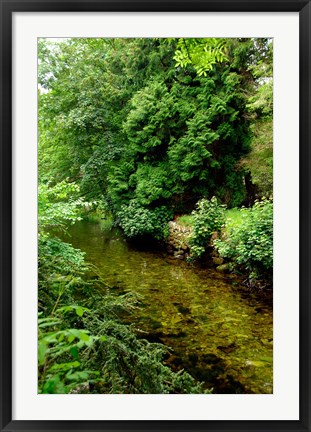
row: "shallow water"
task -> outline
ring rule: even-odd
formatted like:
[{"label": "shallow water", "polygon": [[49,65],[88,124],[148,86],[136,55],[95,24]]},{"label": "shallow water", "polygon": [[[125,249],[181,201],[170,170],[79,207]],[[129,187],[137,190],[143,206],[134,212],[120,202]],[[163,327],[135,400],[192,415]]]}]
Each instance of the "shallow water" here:
[{"label": "shallow water", "polygon": [[69,229],[70,237],[63,239],[86,252],[86,260],[94,264],[108,285],[120,293],[134,291],[142,295],[143,306],[130,318],[136,327],[145,331],[144,337],[151,341],[161,342],[172,348],[171,355],[165,360],[174,370],[185,369],[197,379],[204,382],[207,388],[213,387],[215,393],[272,393],[272,371],[273,335],[271,302],[243,288],[235,278],[221,274],[213,269],[196,268],[182,261],[174,259],[162,252],[137,248],[127,243],[117,229],[103,231],[97,223],[81,222]]}]

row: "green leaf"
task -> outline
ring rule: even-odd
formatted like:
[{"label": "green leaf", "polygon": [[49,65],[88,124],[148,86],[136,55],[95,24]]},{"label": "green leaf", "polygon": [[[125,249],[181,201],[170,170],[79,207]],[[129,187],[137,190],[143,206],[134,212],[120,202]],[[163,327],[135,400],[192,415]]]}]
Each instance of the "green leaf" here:
[{"label": "green leaf", "polygon": [[75,347],[71,347],[69,350],[70,353],[74,359],[78,359],[79,357],[79,353],[77,348]]},{"label": "green leaf", "polygon": [[84,308],[83,308],[80,306],[79,305],[76,309],[76,314],[80,317],[82,317],[84,312]]},{"label": "green leaf", "polygon": [[69,343],[73,342],[76,337],[75,335],[71,334],[70,334],[67,339]]},{"label": "green leaf", "polygon": [[89,376],[89,373],[84,371],[76,371],[78,372],[70,373],[66,374],[66,378],[71,381],[76,381],[78,382],[87,380]]},{"label": "green leaf", "polygon": [[88,342],[90,338],[88,334],[84,332],[80,332],[80,339],[86,342]]},{"label": "green leaf", "polygon": [[70,370],[74,368],[76,368],[80,366],[80,362],[76,361],[72,362],[57,364],[53,365],[50,369],[49,367],[49,371],[65,371]]},{"label": "green leaf", "polygon": [[42,365],[44,363],[45,359],[45,355],[48,349],[48,348],[47,344],[43,341],[39,341],[38,348],[38,361],[39,365]]}]

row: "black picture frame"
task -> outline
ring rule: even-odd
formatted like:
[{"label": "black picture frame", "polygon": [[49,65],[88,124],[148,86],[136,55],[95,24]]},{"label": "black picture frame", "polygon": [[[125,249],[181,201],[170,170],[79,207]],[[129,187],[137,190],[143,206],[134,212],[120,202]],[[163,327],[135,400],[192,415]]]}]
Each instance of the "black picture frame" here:
[{"label": "black picture frame", "polygon": [[[52,1],[36,0],[0,0],[1,28],[1,87],[0,99],[1,107],[0,128],[1,132],[0,155],[1,171],[0,194],[0,213],[1,217],[0,232],[1,247],[0,254],[0,273],[1,279],[0,302],[1,313],[0,378],[0,419],[1,431],[62,431],[73,430],[96,431],[180,431],[229,431],[233,430],[266,431],[311,431],[310,415],[311,411],[310,390],[310,273],[310,114],[311,74],[310,35],[311,11],[310,1],[300,0],[180,0],[98,0],[88,1],[82,0],[68,1],[56,0]],[[299,50],[300,64],[300,122],[299,173],[300,223],[299,230],[300,276],[299,313],[300,335],[300,380],[300,419],[295,421],[154,421],[12,421],[12,318],[12,252],[12,31],[12,17],[14,12],[88,12],[86,11],[142,12],[299,12],[300,44]]]}]

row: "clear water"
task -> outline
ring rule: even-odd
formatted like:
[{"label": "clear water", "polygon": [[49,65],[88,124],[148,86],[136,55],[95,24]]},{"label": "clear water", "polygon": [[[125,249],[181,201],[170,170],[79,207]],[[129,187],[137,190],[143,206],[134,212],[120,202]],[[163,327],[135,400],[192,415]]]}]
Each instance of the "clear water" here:
[{"label": "clear water", "polygon": [[163,252],[155,251],[153,247],[138,248],[127,243],[118,230],[103,231],[97,223],[81,222],[69,229],[69,236],[64,239],[80,249],[86,252],[86,260],[96,265],[105,281],[119,293],[134,291],[142,296],[143,306],[130,318],[135,327],[145,331],[144,337],[152,341],[161,342],[170,347],[172,352],[165,361],[175,370],[185,369],[197,379],[204,382],[207,388],[213,387],[215,393],[273,393],[272,380],[273,333],[271,300],[250,292],[240,285],[236,279],[231,276],[221,274],[213,269],[196,268],[182,261],[173,259]]}]

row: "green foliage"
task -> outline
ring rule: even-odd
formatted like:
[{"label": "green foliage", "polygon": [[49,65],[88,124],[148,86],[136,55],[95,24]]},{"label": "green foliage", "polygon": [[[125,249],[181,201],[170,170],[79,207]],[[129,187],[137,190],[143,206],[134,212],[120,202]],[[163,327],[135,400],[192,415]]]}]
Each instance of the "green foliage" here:
[{"label": "green foliage", "polygon": [[61,329],[63,321],[62,313],[70,311],[74,311],[79,319],[89,309],[74,305],[76,306],[67,306],[57,310],[55,316],[46,317],[42,317],[42,313],[39,313],[38,326],[39,330],[38,349],[39,377],[39,385],[42,393],[67,393],[72,389],[98,376],[98,371],[90,370],[87,369],[83,359],[80,360],[82,352],[94,349],[95,342],[100,343],[105,342],[105,337],[89,335],[89,331],[75,328]]},{"label": "green foliage", "polygon": [[174,189],[173,181],[168,178],[169,166],[166,162],[160,162],[156,164],[150,164],[146,163],[142,164],[137,164],[137,168],[136,173],[131,175],[130,180],[130,185],[135,185],[135,195],[136,199],[141,205],[146,206],[158,204],[164,202],[167,204],[173,193]]},{"label": "green foliage", "polygon": [[247,108],[252,119],[251,126],[251,133],[252,137],[251,144],[251,149],[248,155],[243,156],[239,164],[243,169],[251,174],[251,178],[255,188],[257,198],[272,195],[273,191],[273,44],[271,39],[256,39],[254,45],[256,49],[253,53],[253,60],[248,67],[253,77],[254,83],[254,88],[248,97]]},{"label": "green foliage", "polygon": [[259,114],[263,117],[271,117],[273,109],[273,84],[272,77],[266,78],[267,82],[264,83],[260,86],[255,94],[249,98],[248,109],[252,112]]},{"label": "green foliage", "polygon": [[272,201],[266,199],[262,201],[257,201],[253,207],[248,209],[243,207],[240,211],[241,213],[241,223],[229,232],[226,237],[222,239],[215,240],[214,244],[221,256],[232,260],[237,268],[240,266],[248,271],[250,275],[250,279],[259,279],[264,278],[271,281],[272,276],[273,258],[273,205]]},{"label": "green foliage", "polygon": [[[132,199],[136,199],[144,206],[152,207],[162,205],[173,207],[176,212],[190,210],[199,198],[206,195],[210,197],[216,194],[224,201],[233,205],[239,205],[244,199],[242,171],[237,169],[237,162],[249,149],[249,127],[247,119],[243,116],[246,100],[241,90],[243,76],[224,65],[210,72],[208,77],[193,77],[186,71],[175,71],[175,78],[171,81],[171,69],[161,72],[157,71],[144,88],[137,92],[132,99],[124,128],[128,141],[125,145],[122,157],[109,176],[108,194],[116,208]],[[189,204],[183,206],[179,204],[183,201]]]},{"label": "green foliage", "polygon": [[214,38],[188,39],[182,38],[178,40],[177,48],[175,52],[174,60],[176,61],[176,66],[185,67],[193,65],[199,76],[203,75],[206,76],[208,72],[213,69],[214,65],[228,60],[225,54],[226,44],[226,39],[217,38],[219,39]]},{"label": "green foliage", "polygon": [[82,219],[81,214],[84,207],[91,204],[85,202],[83,199],[79,198],[79,186],[74,183],[68,183],[63,181],[53,186],[49,184],[39,183],[38,190],[38,221],[40,230],[44,230],[48,228],[62,228],[77,221]]},{"label": "green foliage", "polygon": [[[112,79],[113,72],[107,70],[107,59],[111,59],[110,65],[113,69],[115,47],[108,41],[102,38],[94,39],[85,39],[75,38],[54,42],[40,38],[38,47],[39,67],[39,85],[41,90],[39,96],[39,149],[38,153],[40,178],[45,181],[52,177],[58,182],[69,176],[70,180],[84,180],[83,191],[89,198],[100,195],[105,187],[106,171],[109,164],[122,145],[122,133],[120,133],[122,118],[123,90],[118,79]],[[116,45],[123,44],[117,41]]]},{"label": "green foliage", "polygon": [[258,119],[253,122],[251,129],[253,134],[250,153],[241,159],[240,166],[245,170],[250,171],[253,182],[257,190],[257,195],[260,197],[273,195],[273,123],[272,118],[267,118],[265,119]]},{"label": "green foliage", "polygon": [[131,110],[128,114],[124,127],[126,133],[128,138],[132,144],[133,150],[142,153],[151,153],[158,150],[157,147],[163,145],[163,140],[168,139],[168,128],[167,123],[173,118],[176,107],[173,95],[169,92],[165,82],[161,82],[157,81],[151,81],[149,85],[136,93],[131,101]]},{"label": "green foliage", "polygon": [[[251,103],[249,97],[260,84],[259,59],[256,49],[264,52],[265,45],[250,39],[169,39],[138,38],[134,39],[77,39],[60,42],[39,40],[39,79],[40,85],[39,106],[39,176],[44,181],[52,177],[57,182],[67,177],[77,182],[86,199],[103,199],[114,214],[134,200],[149,210],[163,206],[173,209],[175,213],[189,212],[200,198],[216,196],[230,206],[240,205],[246,196],[243,180],[243,168],[237,163],[249,152],[250,138],[249,112]],[[176,68],[176,58],[181,64]]]},{"label": "green foliage", "polygon": [[196,210],[192,212],[193,218],[193,229],[189,244],[190,246],[192,258],[198,258],[205,252],[210,240],[212,234],[220,230],[224,222],[224,206],[219,204],[216,198],[213,196],[211,200],[202,199],[197,203]]},{"label": "green foliage", "polygon": [[87,269],[84,263],[84,253],[61,241],[51,234],[54,229],[54,235],[61,230],[65,230],[68,225],[82,219],[82,214],[85,208],[89,203],[84,202],[79,196],[79,188],[76,184],[63,181],[53,186],[46,184],[40,183],[38,189],[38,225],[39,231],[38,248],[39,256],[38,260],[39,290],[39,308],[49,313],[55,309],[60,301],[72,301],[72,294],[75,290],[79,290],[85,283],[81,277]]},{"label": "green foliage", "polygon": [[118,223],[128,237],[150,236],[160,240],[168,235],[168,228],[167,223],[172,217],[172,212],[165,207],[164,206],[152,209],[143,208],[136,200],[131,200],[128,206],[122,206],[120,211],[117,213]]},{"label": "green foliage", "polygon": [[49,314],[58,307],[59,303],[72,303],[75,295],[88,286],[88,282],[84,280],[83,276],[88,269],[84,261],[84,253],[79,250],[72,247],[73,246],[58,239],[50,236],[39,236],[38,249],[39,254],[38,263],[38,282],[39,304],[39,310],[44,312],[45,314]]},{"label": "green foliage", "polygon": [[248,107],[249,111],[257,116],[257,117],[267,119],[272,117],[273,109],[273,45],[272,40],[256,39],[255,42],[256,53],[254,53],[255,60],[250,64],[249,69],[254,77],[255,85],[255,90],[248,100]]}]

